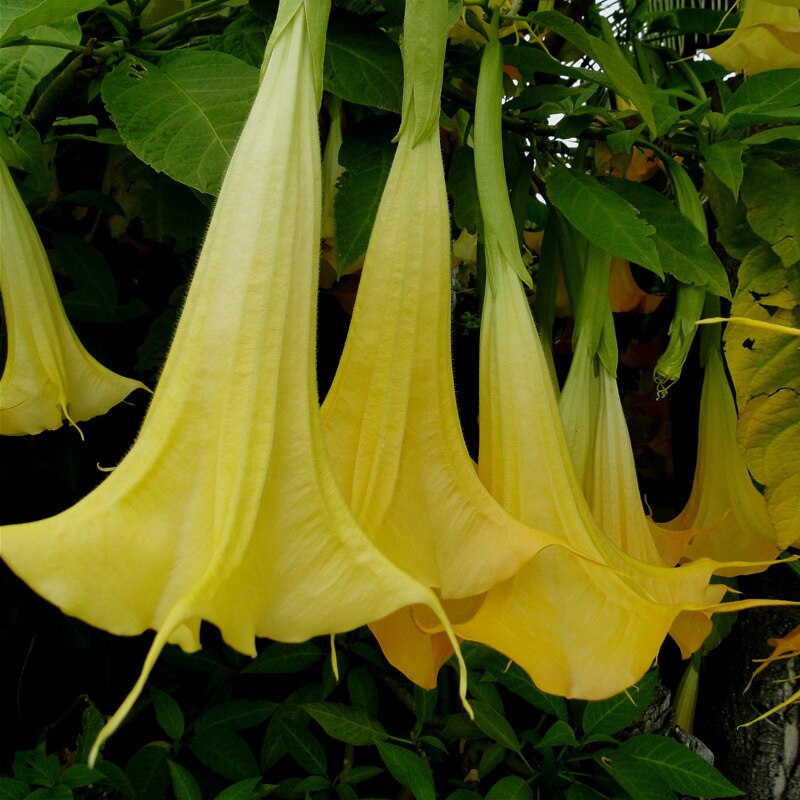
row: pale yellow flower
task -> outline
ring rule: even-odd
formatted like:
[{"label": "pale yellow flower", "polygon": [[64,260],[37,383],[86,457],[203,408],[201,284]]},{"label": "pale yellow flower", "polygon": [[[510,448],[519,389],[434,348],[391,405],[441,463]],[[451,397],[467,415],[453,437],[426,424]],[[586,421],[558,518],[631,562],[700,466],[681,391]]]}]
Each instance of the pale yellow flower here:
[{"label": "pale yellow flower", "polygon": [[743,10],[740,22],[733,34],[722,44],[705,51],[713,60],[730,70],[750,75],[770,70],[800,66],[800,0],[743,0]]},{"label": "pale yellow flower", "polygon": [[138,439],[115,471],[93,492],[64,513],[38,522],[8,526],[2,532],[2,556],[19,576],[65,612],[116,634],[133,635],[150,628],[158,631],[136,686],[96,741],[91,757],[129,711],[165,643],[173,642],[190,651],[200,647],[200,624],[205,619],[218,627],[227,644],[253,656],[256,635],[296,643],[318,634],[341,632],[381,618],[409,604],[427,605],[442,618],[441,608],[433,593],[396,567],[373,546],[349,512],[330,467],[320,425],[315,374],[316,303],[321,191],[317,112],[321,88],[321,57],[329,3],[306,0],[283,0],[270,43],[265,76],[228,168],[171,350]]},{"label": "pale yellow flower", "polygon": [[0,289],[3,299],[8,340],[7,359],[0,383],[0,433],[7,435],[35,434],[47,429],[58,429],[66,419],[73,424],[105,413],[137,388],[146,388],[141,382],[123,377],[104,367],[86,351],[66,317],[43,245],[5,163],[0,158]]}]

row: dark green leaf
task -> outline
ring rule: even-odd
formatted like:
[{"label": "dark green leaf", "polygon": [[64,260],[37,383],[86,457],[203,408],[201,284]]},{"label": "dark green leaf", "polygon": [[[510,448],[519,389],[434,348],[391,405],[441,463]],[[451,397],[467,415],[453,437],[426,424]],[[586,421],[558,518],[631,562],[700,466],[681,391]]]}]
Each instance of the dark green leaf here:
[{"label": "dark green leaf", "polygon": [[261,778],[250,778],[236,783],[226,788],[215,797],[215,800],[257,800],[268,793],[269,786],[267,784],[262,791],[262,785]]},{"label": "dark green leaf", "polygon": [[201,715],[195,723],[195,734],[216,727],[222,727],[234,731],[247,729],[264,722],[274,711],[277,707],[276,703],[265,700],[251,700],[241,699],[227,702],[213,707]]},{"label": "dark green leaf", "polygon": [[[0,48],[0,93],[10,100],[18,112],[23,113],[41,80],[46,76],[68,56],[67,51],[58,47],[51,47],[22,45]],[[75,45],[80,42],[81,30],[75,18],[65,18],[51,24],[39,26],[26,31],[26,36],[32,39],[55,41]]]},{"label": "dark green leaf", "polygon": [[606,800],[606,796],[583,784],[579,783],[572,783],[567,791],[565,800]]},{"label": "dark green leaf", "polygon": [[568,716],[566,701],[561,697],[545,693],[538,689],[524,670],[516,664],[512,663],[505,668],[499,669],[492,664],[489,671],[496,680],[518,696],[525,700],[536,708],[561,720],[567,720]]},{"label": "dark green leaf", "polygon": [[494,784],[486,796],[486,800],[531,800],[533,794],[530,786],[523,779],[518,776],[511,775],[502,778]]},{"label": "dark green leaf", "polygon": [[454,150],[447,178],[447,188],[449,193],[453,195],[453,218],[458,227],[474,233],[478,230],[481,223],[481,215],[477,190],[474,161],[474,150],[466,145]]},{"label": "dark green leaf", "polygon": [[345,783],[340,783],[336,785],[336,794],[339,800],[358,800],[358,796],[355,790],[349,785]]},{"label": "dark green leaf", "polygon": [[278,732],[278,726],[276,722],[276,718],[273,716],[268,723],[264,738],[262,743],[259,760],[262,772],[266,773],[288,752],[285,744]]},{"label": "dark green leaf", "polygon": [[349,672],[347,678],[348,693],[352,706],[371,716],[376,716],[378,712],[378,694],[377,687],[370,671],[363,667],[359,667]]},{"label": "dark green leaf", "polygon": [[648,186],[622,179],[606,178],[605,183],[622,198],[640,211],[642,216],[656,231],[652,239],[655,245],[660,263],[664,270],[682,282],[703,287],[723,297],[730,297],[728,278],[724,267],[704,236],[668,199]]},{"label": "dark green leaf", "polygon": [[606,139],[608,145],[612,152],[623,153],[629,153],[632,149],[637,139],[641,137],[642,131],[644,128],[644,124],[640,124],[630,129],[626,129],[609,135]]},{"label": "dark green leaf", "polygon": [[61,770],[57,755],[46,755],[43,746],[32,750],[20,751],[14,754],[13,771],[14,777],[31,785],[50,787],[55,786],[59,779]]},{"label": "dark green leaf", "polygon": [[536,745],[537,748],[543,748],[559,746],[578,746],[579,744],[574,732],[567,722],[560,720],[556,720],[547,730],[540,740]]},{"label": "dark green leaf", "polygon": [[386,739],[387,735],[382,725],[362,711],[335,703],[305,703],[302,708],[333,738],[354,745],[362,745],[375,744]]},{"label": "dark green leaf", "polygon": [[38,132],[28,120],[21,118],[15,120],[0,116],[0,155],[7,165],[39,176],[43,179],[49,176],[49,170],[44,147]]},{"label": "dark green leaf", "polygon": [[30,792],[30,788],[28,784],[22,781],[7,777],[0,777],[0,800],[25,800]]},{"label": "dark green leaf", "polygon": [[481,781],[485,780],[494,769],[504,761],[507,750],[501,744],[493,743],[484,750],[478,763],[478,774]]},{"label": "dark green leaf", "polygon": [[429,720],[435,711],[438,700],[438,690],[435,688],[431,690],[426,690],[414,685],[414,699],[417,716],[417,723],[421,726]]},{"label": "dark green leaf", "polygon": [[725,106],[725,112],[728,117],[734,117],[741,114],[755,114],[791,108],[800,104],[800,69],[779,69],[750,76],[730,98]]},{"label": "dark green leaf", "polygon": [[347,784],[357,784],[373,778],[381,774],[385,771],[383,768],[375,766],[364,766],[360,767],[353,767],[340,779]]},{"label": "dark green leaf", "polygon": [[366,251],[375,217],[394,154],[395,146],[388,141],[352,136],[344,139],[339,155],[339,162],[345,169],[338,182],[334,205],[338,258],[337,269],[340,275]]},{"label": "dark green leaf", "polygon": [[582,716],[582,727],[585,735],[596,733],[614,734],[622,730],[634,722],[644,711],[648,706],[658,680],[658,670],[650,670],[638,683],[627,690],[607,700],[588,702]]},{"label": "dark green leaf", "polygon": [[702,154],[706,160],[708,168],[712,170],[724,185],[728,187],[736,198],[738,194],[743,175],[742,155],[744,150],[744,145],[741,141],[727,140],[708,145],[701,148]]},{"label": "dark green leaf", "polygon": [[175,741],[179,740],[183,736],[185,725],[184,717],[179,705],[170,695],[151,687],[150,692],[153,699],[154,707],[156,718],[163,731]]},{"label": "dark green leaf", "polygon": [[137,216],[142,219],[144,235],[149,239],[170,245],[176,253],[182,253],[197,247],[201,242],[208,225],[210,211],[189,188],[172,180],[165,175],[156,173],[152,175],[152,180],[149,187],[142,190],[141,205],[137,211]]},{"label": "dark green leaf", "polygon": [[136,156],[159,172],[164,172],[174,179],[208,194],[217,194],[234,146],[249,112],[257,87],[259,71],[226,53],[179,50],[165,55],[158,65],[128,57],[106,76],[102,85],[102,98],[125,143]]},{"label": "dark green leaf", "polygon": [[562,166],[556,166],[548,172],[547,187],[548,197],[555,207],[560,210],[571,224],[591,242],[607,253],[635,262],[663,277],[662,268],[654,240],[655,228],[640,216],[636,208],[595,178]]},{"label": "dark green leaf", "polygon": [[553,58],[538,46],[515,46],[504,48],[503,54],[505,63],[517,67],[525,80],[533,82],[536,73],[568,77],[574,80],[581,80],[589,82],[592,86],[595,82],[610,88],[610,83],[603,73],[564,64]]},{"label": "dark green leaf", "polygon": [[162,800],[165,796],[170,779],[169,771],[167,765],[168,747],[158,744],[151,744],[143,747],[131,758],[126,767],[126,775],[133,789],[136,800]]},{"label": "dark green leaf", "polygon": [[38,26],[50,25],[67,17],[73,17],[79,13],[96,7],[102,4],[105,0],[4,0],[2,12],[0,12],[0,42],[10,40]]},{"label": "dark green leaf", "polygon": [[301,767],[309,773],[317,775],[324,775],[327,771],[327,759],[324,749],[320,743],[302,723],[283,715],[278,715],[275,719],[275,733],[282,737],[289,756]]},{"label": "dark green leaf", "polygon": [[70,787],[59,784],[57,786],[37,789],[28,796],[27,800],[73,800],[74,796]]},{"label": "dark green leaf", "polygon": [[62,300],[65,310],[71,318],[89,322],[108,323],[132,319],[145,313],[147,309],[143,301],[139,298],[119,306],[116,284],[110,268],[100,251],[80,237],[73,234],[53,234],[53,263],[71,279],[76,289],[63,295]]},{"label": "dark green leaf", "polygon": [[224,777],[232,781],[238,781],[253,777],[260,774],[259,766],[245,740],[235,733],[225,728],[216,727],[195,735],[188,743],[188,748],[203,764]]},{"label": "dark green leaf", "polygon": [[127,800],[134,800],[135,796],[135,791],[129,779],[123,770],[118,766],[112,762],[99,758],[96,764],[96,769],[103,774],[108,783],[123,797]]},{"label": "dark green leaf", "polygon": [[471,703],[475,716],[474,722],[481,731],[496,742],[513,751],[519,752],[520,744],[514,730],[505,718],[489,705],[480,701],[475,701]]},{"label": "dark green leaf", "polygon": [[74,764],[70,766],[61,774],[59,782],[71,788],[79,788],[103,781],[107,778],[99,769],[94,769],[85,764]]},{"label": "dark green leaf", "polygon": [[60,202],[65,202],[74,204],[78,206],[83,206],[92,207],[104,211],[110,215],[126,216],[125,212],[114,199],[103,193],[86,189],[88,190],[80,190],[66,194],[60,197]]},{"label": "dark green leaf", "polygon": [[291,674],[299,672],[316,663],[323,657],[322,650],[312,642],[307,642],[300,644],[285,644],[276,642],[269,645],[250,663],[242,671],[246,673],[269,674]]},{"label": "dark green leaf", "polygon": [[675,794],[653,769],[641,762],[623,753],[611,750],[598,752],[598,760],[600,764],[628,794],[632,798],[636,800],[675,800]]},{"label": "dark green leaf", "polygon": [[470,673],[468,679],[469,691],[473,698],[489,706],[502,716],[506,715],[502,698],[498,689],[491,680],[480,680],[479,676]]},{"label": "dark green leaf", "polygon": [[714,798],[740,796],[744,794],[734,786],[716,769],[696,754],[675,740],[664,736],[647,734],[628,739],[620,745],[618,752],[637,760],[651,773],[657,773],[672,790],[687,795],[708,798]]},{"label": "dark green leaf", "polygon": [[378,742],[377,747],[380,755],[390,773],[399,784],[410,789],[416,800],[436,800],[436,793],[431,773],[427,764],[415,753],[408,749],[383,742]]},{"label": "dark green leaf", "polygon": [[190,772],[184,767],[169,759],[168,764],[172,782],[173,791],[177,800],[202,800],[202,793],[196,781]]},{"label": "dark green leaf", "polygon": [[209,37],[209,45],[211,49],[221,51],[240,59],[251,66],[261,68],[268,36],[271,30],[271,25],[265,25],[264,20],[248,9],[244,9],[241,15],[226,26],[221,34]]},{"label": "dark green leaf", "polygon": [[402,101],[403,69],[400,51],[396,43],[379,29],[349,17],[347,23],[331,20],[327,32],[324,69],[324,89],[348,101],[391,111],[399,112]]},{"label": "dark green leaf", "polygon": [[749,146],[753,146],[767,144],[783,139],[788,139],[795,140],[800,139],[800,125],[788,125],[767,129],[751,135],[742,140],[742,143]]}]

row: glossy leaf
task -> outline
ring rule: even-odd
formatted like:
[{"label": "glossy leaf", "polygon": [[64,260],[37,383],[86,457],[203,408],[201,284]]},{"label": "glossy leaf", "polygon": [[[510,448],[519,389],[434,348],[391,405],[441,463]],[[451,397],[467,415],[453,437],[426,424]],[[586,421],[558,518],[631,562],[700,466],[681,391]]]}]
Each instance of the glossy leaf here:
[{"label": "glossy leaf", "polygon": [[433,781],[429,767],[417,754],[408,749],[380,741],[377,745],[380,756],[390,773],[399,784],[409,788],[416,800],[435,800],[436,794]]},{"label": "glossy leaf", "polygon": [[716,769],[697,754],[670,737],[647,734],[631,737],[621,744],[617,751],[638,761],[652,774],[656,774],[674,791],[686,795],[708,798],[731,797],[744,795]]},{"label": "glossy leaf", "polygon": [[584,735],[599,733],[608,734],[615,734],[632,724],[647,708],[658,681],[658,674],[657,670],[652,670],[634,687],[607,700],[591,702],[587,704],[582,717],[582,726]]},{"label": "glossy leaf", "polygon": [[635,207],[594,178],[560,166],[552,168],[548,175],[548,197],[574,227],[596,246],[608,253],[638,263],[659,275],[664,276],[654,238],[656,229],[639,215]]},{"label": "glossy leaf", "polygon": [[381,724],[362,711],[335,703],[306,703],[303,708],[325,731],[332,738],[354,745],[376,744],[386,739],[387,735]]}]

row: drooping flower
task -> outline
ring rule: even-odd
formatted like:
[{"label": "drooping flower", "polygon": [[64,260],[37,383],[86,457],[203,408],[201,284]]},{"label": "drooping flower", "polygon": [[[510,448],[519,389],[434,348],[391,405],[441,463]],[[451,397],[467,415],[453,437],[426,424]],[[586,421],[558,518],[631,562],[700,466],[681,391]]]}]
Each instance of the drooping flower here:
[{"label": "drooping flower", "polygon": [[[637,680],[651,664],[668,632],[678,639],[687,655],[699,647],[708,632],[708,614],[723,609],[717,605],[724,589],[708,583],[717,565],[706,558],[677,569],[665,568],[656,554],[652,563],[626,555],[594,520],[572,471],[547,367],[521,286],[506,263],[496,264],[493,292],[487,291],[482,319],[480,428],[481,434],[479,474],[494,496],[516,517],[533,526],[559,532],[573,549],[609,566],[605,570],[566,551],[549,548],[527,563],[513,578],[490,590],[470,619],[453,621],[457,635],[493,646],[523,667],[542,690],[567,696],[597,699],[613,695]],[[620,514],[615,521],[622,529],[618,538],[626,540],[625,524],[640,522],[636,516]],[[637,493],[635,498],[644,534],[649,536]]]},{"label": "drooping flower", "polygon": [[[372,231],[351,326],[336,376],[322,407],[323,426],[337,479],[354,514],[377,546],[402,568],[449,600],[480,594],[511,575],[545,545],[562,543],[556,536],[532,531],[506,513],[480,483],[464,442],[456,406],[451,360],[450,321],[450,224],[438,128],[439,105],[446,34],[446,1],[408,0],[403,38],[405,74],[403,115],[397,150]],[[386,623],[372,627],[390,661],[421,685],[433,686],[441,660],[430,648],[424,664],[419,654],[431,644],[404,611],[393,634]],[[400,628],[418,641],[399,635]]]},{"label": "drooping flower", "polygon": [[[700,614],[700,626],[691,615],[682,635],[686,647],[698,647],[707,630],[701,626],[720,598],[721,588],[708,586],[715,565],[705,560],[676,571],[629,557],[609,540],[595,523],[572,472],[547,366],[520,281],[523,269],[504,177],[500,131],[502,55],[496,37],[485,48],[481,67],[474,130],[478,187],[483,217],[487,260],[487,285],[482,316],[480,374],[480,478],[491,493],[511,515],[534,528],[555,532],[569,548],[546,548],[529,560],[513,577],[457,608],[446,606],[458,636],[494,647],[526,669],[541,690],[568,696],[597,699],[618,693],[641,677],[653,661],[666,634],[678,627],[685,614]],[[427,630],[436,630],[417,612],[414,619]]]},{"label": "drooping flower", "polygon": [[152,627],[157,633],[136,685],[95,742],[91,759],[131,708],[164,644],[171,641],[190,651],[199,648],[201,620],[217,625],[227,643],[243,653],[254,654],[256,635],[294,643],[318,634],[344,631],[385,616],[408,604],[427,605],[442,618],[436,595],[396,567],[375,548],[354,520],[337,486],[324,445],[315,384],[315,326],[321,191],[317,120],[328,0],[282,0],[265,57],[267,70],[229,166],[170,353],[138,439],[122,462],[97,489],[64,513],[38,522],[8,526],[2,532],[2,556],[19,576],[65,612],[116,634],[133,635]]},{"label": "drooping flower", "polygon": [[779,552],[763,495],[754,486],[736,440],[737,416],[733,397],[725,374],[720,344],[719,331],[706,328],[702,333],[703,357],[705,372],[700,404],[697,459],[690,497],[679,515],[669,522],[657,526],[665,530],[693,529],[700,531],[682,555],[688,560],[706,556],[716,560],[754,561],[758,564],[750,570],[739,567],[730,574],[763,571],[765,562],[775,559]]},{"label": "drooping flower", "polygon": [[713,60],[730,70],[750,75],[766,71],[800,66],[800,2],[796,0],[744,0],[744,6],[740,22],[733,34],[722,44],[705,51]]},{"label": "drooping flower", "polygon": [[101,365],[83,347],[65,314],[42,242],[5,163],[0,158],[0,286],[5,314],[8,344],[7,359],[0,383],[0,433],[7,435],[35,434],[47,429],[58,429],[66,419],[73,424],[105,413],[137,388],[146,388],[141,382],[121,376]]}]

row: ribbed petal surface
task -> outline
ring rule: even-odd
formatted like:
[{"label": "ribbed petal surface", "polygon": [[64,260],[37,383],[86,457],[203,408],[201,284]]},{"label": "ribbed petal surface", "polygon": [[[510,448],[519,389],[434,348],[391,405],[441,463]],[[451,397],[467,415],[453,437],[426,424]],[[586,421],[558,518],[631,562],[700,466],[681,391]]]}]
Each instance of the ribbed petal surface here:
[{"label": "ribbed petal surface", "polygon": [[315,325],[321,190],[315,89],[302,5],[277,38],[261,88],[228,169],[170,354],[139,437],[128,455],[102,485],[72,508],[55,517],[2,531],[2,556],[27,583],[68,613],[117,634],[136,634],[150,627],[159,631],[139,683],[109,727],[120,722],[165,641],[196,649],[201,619],[215,623],[230,646],[253,655],[256,635],[294,643],[318,634],[349,630],[413,603],[429,604],[438,615],[442,610],[433,593],[397,568],[373,546],[351,515],[337,487],[323,443],[315,384]]}]

